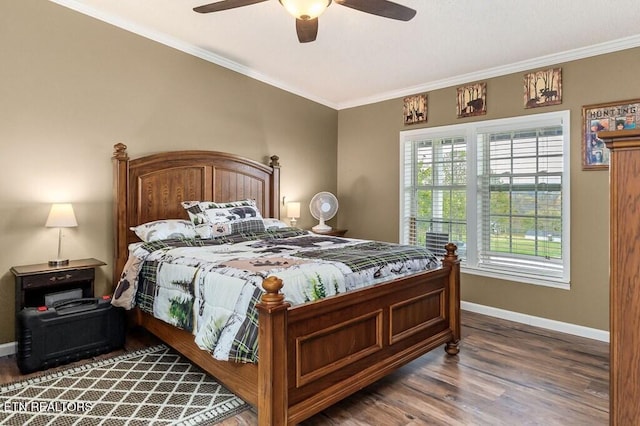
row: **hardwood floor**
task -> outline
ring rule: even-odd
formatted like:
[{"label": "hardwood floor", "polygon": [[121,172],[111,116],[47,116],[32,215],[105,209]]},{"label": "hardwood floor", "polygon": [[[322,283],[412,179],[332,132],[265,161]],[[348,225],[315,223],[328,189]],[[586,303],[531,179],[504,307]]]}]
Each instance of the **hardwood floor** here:
[{"label": "hardwood floor", "polygon": [[[608,424],[609,344],[463,311],[462,315],[463,335],[460,354],[452,358],[439,348],[403,367],[399,370],[304,422],[304,426],[325,425],[359,426],[364,425],[541,425],[584,426]],[[18,370],[13,357],[0,358],[0,380],[4,383],[23,379]],[[138,330],[127,341],[127,350],[134,350],[157,342],[154,338]],[[220,424],[226,426],[255,425],[257,421],[254,411],[246,411]]]}]

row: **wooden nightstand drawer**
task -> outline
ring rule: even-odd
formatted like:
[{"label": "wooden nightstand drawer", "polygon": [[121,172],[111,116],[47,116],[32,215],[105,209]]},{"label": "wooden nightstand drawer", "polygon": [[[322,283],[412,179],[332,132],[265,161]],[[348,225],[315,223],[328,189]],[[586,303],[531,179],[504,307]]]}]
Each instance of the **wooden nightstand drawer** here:
[{"label": "wooden nightstand drawer", "polygon": [[15,308],[16,316],[24,307],[35,307],[44,305],[47,295],[72,290],[82,289],[82,297],[94,297],[95,269],[106,264],[102,261],[92,258],[86,259],[70,260],[68,265],[60,266],[51,266],[47,263],[15,266],[10,269],[15,278]]},{"label": "wooden nightstand drawer", "polygon": [[95,275],[95,270],[92,268],[88,269],[81,269],[61,271],[51,272],[26,276],[23,277],[22,282],[23,288],[34,288],[52,285],[59,285],[74,282],[89,280],[93,280]]}]

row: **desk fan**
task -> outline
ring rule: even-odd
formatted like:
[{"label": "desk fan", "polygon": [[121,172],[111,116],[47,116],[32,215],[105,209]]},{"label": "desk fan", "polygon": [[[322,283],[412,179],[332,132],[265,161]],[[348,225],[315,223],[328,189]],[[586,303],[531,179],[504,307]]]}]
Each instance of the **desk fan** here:
[{"label": "desk fan", "polygon": [[338,209],[338,200],[331,192],[320,192],[315,194],[311,200],[309,207],[312,215],[315,219],[319,220],[319,224],[312,227],[312,231],[319,233],[327,232],[331,231],[332,227],[325,224],[325,221],[327,221],[334,217]]}]

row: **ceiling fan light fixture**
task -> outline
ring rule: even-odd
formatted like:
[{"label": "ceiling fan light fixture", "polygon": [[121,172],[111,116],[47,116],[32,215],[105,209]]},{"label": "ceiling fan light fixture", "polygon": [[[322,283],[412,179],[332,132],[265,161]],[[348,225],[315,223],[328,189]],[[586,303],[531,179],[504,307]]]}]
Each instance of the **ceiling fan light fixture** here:
[{"label": "ceiling fan light fixture", "polygon": [[279,0],[288,12],[297,19],[306,20],[314,19],[321,15],[327,8],[330,4],[332,0]]}]

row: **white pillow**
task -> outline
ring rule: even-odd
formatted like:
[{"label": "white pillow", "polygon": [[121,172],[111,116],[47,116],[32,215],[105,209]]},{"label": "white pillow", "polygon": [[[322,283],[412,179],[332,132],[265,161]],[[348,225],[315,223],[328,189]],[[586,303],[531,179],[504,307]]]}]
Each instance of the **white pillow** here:
[{"label": "white pillow", "polygon": [[130,228],[142,241],[147,242],[169,239],[185,238],[189,239],[196,238],[196,234],[195,229],[191,221],[187,220],[169,219],[163,220],[153,221]]},{"label": "white pillow", "polygon": [[278,219],[272,218],[263,218],[264,225],[266,229],[273,228],[288,228],[291,226]]}]

